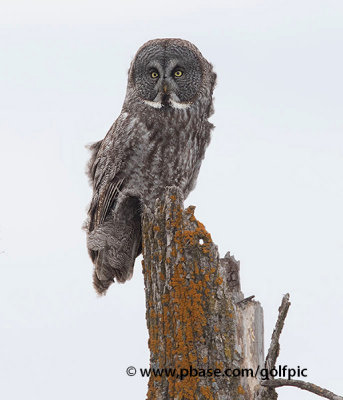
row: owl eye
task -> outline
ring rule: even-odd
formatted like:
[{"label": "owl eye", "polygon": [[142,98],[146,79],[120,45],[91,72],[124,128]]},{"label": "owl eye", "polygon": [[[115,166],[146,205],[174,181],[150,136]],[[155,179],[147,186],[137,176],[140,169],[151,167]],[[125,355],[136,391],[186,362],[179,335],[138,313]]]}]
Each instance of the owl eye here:
[{"label": "owl eye", "polygon": [[159,73],[155,70],[151,72],[151,76],[154,80],[155,79],[159,77]]},{"label": "owl eye", "polygon": [[177,70],[174,72],[174,76],[177,77],[181,77],[183,75],[183,71],[179,70]]}]

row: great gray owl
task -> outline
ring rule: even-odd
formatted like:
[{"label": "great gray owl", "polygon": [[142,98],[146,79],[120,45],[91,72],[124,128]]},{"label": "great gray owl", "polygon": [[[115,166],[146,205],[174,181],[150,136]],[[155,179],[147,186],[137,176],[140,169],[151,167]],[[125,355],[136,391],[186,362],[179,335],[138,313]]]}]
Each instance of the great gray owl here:
[{"label": "great gray owl", "polygon": [[162,196],[166,186],[178,186],[186,197],[194,187],[213,126],[208,120],[213,111],[212,95],[216,79],[212,66],[192,43],[181,39],[156,39],[146,43],[137,51],[129,70],[126,96],[121,112],[104,139],[91,145],[92,155],[88,165],[88,173],[93,190],[93,196],[88,213],[88,218],[85,225],[88,250],[94,265],[94,287],[99,294],[104,294],[115,278],[119,282],[124,282],[131,278],[135,259],[141,252],[141,212],[143,206],[153,207],[156,199]]}]

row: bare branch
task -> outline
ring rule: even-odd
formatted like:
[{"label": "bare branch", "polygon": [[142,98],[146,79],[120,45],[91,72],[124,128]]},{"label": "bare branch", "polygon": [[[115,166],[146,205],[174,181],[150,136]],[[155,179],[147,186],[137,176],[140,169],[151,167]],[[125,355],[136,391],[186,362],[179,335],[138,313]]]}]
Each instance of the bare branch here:
[{"label": "bare branch", "polygon": [[284,324],[288,311],[290,304],[289,299],[289,295],[288,293],[283,297],[281,305],[279,308],[279,313],[277,321],[272,335],[271,342],[266,359],[265,363],[268,369],[272,369],[275,365],[277,358],[279,354],[280,347],[279,340]]},{"label": "bare branch", "polygon": [[[283,298],[281,304],[279,308],[279,313],[275,327],[272,335],[271,342],[265,362],[266,367],[270,370],[275,366],[276,361],[279,354],[280,348],[279,339],[284,325],[285,319],[287,315],[290,304],[289,299],[289,294],[287,293]],[[275,389],[271,386],[261,384],[262,387],[257,391],[255,396],[255,400],[277,399],[277,395]]]},{"label": "bare branch", "polygon": [[275,388],[285,386],[293,386],[313,393],[325,398],[332,400],[343,400],[343,397],[339,396],[328,390],[320,387],[314,384],[307,382],[298,380],[276,379],[261,382],[261,385],[267,387],[271,388]]}]

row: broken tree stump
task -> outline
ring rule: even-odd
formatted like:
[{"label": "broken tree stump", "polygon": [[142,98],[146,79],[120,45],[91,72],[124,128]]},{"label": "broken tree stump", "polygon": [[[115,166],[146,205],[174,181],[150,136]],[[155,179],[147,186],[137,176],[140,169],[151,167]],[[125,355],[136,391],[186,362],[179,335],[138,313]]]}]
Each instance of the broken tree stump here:
[{"label": "broken tree stump", "polygon": [[[263,311],[261,305],[250,297],[245,299],[240,289],[239,274],[239,263],[228,253],[223,259],[219,258],[217,246],[213,243],[211,236],[194,216],[194,207],[183,208],[183,198],[181,192],[175,187],[166,188],[165,198],[156,201],[155,210],[145,209],[143,213],[142,229],[143,237],[143,269],[146,297],[146,317],[149,334],[150,366],[152,370],[149,381],[147,399],[166,400],[174,399],[183,400],[211,399],[216,400],[252,400],[260,386],[258,376],[243,377],[234,375],[239,369],[246,368],[256,373],[258,366],[263,364]],[[165,370],[155,376],[153,371]],[[274,394],[274,389],[268,389]]]}]

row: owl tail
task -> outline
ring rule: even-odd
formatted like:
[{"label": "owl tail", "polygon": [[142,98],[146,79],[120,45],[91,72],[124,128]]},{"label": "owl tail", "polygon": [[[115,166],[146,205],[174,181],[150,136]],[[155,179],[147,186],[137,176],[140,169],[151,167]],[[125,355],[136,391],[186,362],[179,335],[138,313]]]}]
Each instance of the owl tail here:
[{"label": "owl tail", "polygon": [[132,277],[135,259],[142,252],[141,243],[142,239],[141,230],[141,209],[139,200],[135,197],[128,196],[124,196],[117,203],[113,211],[109,214],[104,223],[98,226],[88,234],[87,241],[88,250],[91,258],[94,264],[93,284],[98,294],[104,295],[111,284],[116,280],[122,283]]}]

